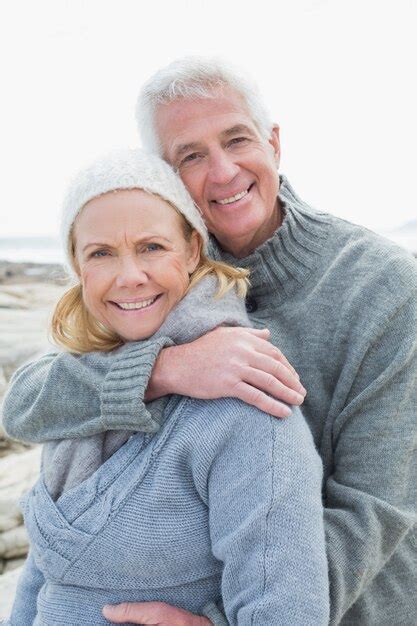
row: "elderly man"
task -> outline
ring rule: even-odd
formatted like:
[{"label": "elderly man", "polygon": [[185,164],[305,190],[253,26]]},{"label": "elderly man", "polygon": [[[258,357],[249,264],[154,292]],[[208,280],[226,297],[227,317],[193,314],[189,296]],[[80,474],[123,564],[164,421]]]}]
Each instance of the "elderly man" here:
[{"label": "elderly man", "polygon": [[[272,342],[284,352],[299,373],[308,393],[303,409],[324,464],[324,498],[333,624],[398,624],[411,626],[417,622],[416,499],[416,433],[417,383],[416,360],[417,283],[415,262],[409,255],[362,228],[311,209],[296,194],[286,179],[277,175],[280,153],[279,128],[270,121],[254,88],[224,65],[199,59],[183,59],[158,72],[142,89],[137,111],[144,146],[158,152],[175,167],[202,212],[212,237],[212,256],[251,269],[251,292],[246,304],[254,325],[270,329]],[[230,394],[230,387],[242,398],[279,415],[278,403],[264,392],[276,390],[274,371],[250,371],[251,363],[233,351],[233,337],[217,330],[198,345],[166,349],[157,363],[149,391],[156,396],[171,391],[205,397]],[[248,371],[233,378],[235,368]]]},{"label": "elderly man", "polygon": [[[176,168],[203,215],[212,235],[211,252],[214,258],[251,269],[251,289],[246,306],[255,327],[270,329],[263,336],[243,329],[219,328],[191,344],[176,347],[147,349],[143,362],[151,377],[146,393],[148,400],[172,393],[208,398],[234,395],[280,418],[289,414],[289,408],[279,400],[298,404],[305,391],[294,375],[293,365],[308,391],[303,409],[324,464],[323,496],[331,593],[331,624],[414,625],[417,621],[416,581],[417,575],[415,417],[417,405],[416,372],[417,273],[414,258],[365,229],[310,208],[296,194],[285,177],[278,175],[280,152],[279,127],[271,122],[253,85],[224,64],[204,59],[183,59],[156,73],[142,89],[138,105],[138,119],[144,146],[159,153]],[[209,605],[203,618],[157,602],[105,607],[105,616],[112,621],[179,626],[227,623],[219,607]],[[100,427],[92,418],[81,434],[93,434]],[[15,420],[12,435],[25,438],[24,428]],[[81,432],[68,429],[68,437]],[[281,351],[271,351],[271,343]],[[127,427],[116,422],[111,427]]]}]

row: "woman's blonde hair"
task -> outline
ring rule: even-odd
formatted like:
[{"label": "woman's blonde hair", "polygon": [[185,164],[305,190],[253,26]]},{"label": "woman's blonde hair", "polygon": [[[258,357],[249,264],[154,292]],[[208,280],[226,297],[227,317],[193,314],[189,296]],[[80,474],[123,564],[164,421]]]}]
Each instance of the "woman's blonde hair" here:
[{"label": "woman's blonde hair", "polygon": [[[109,351],[125,343],[115,332],[107,328],[92,316],[85,306],[81,283],[76,283],[65,292],[56,305],[52,316],[50,333],[53,340],[57,345],[73,353],[84,353],[94,351]],[[196,269],[190,277],[190,281],[187,291],[191,289],[206,276],[213,275],[217,278],[219,285],[215,297],[220,298],[231,289],[235,289],[239,297],[245,297],[249,283],[249,270],[237,268],[227,264],[209,259],[202,250],[199,263]],[[185,240],[190,241],[194,232],[201,241],[201,235],[191,226],[180,212],[173,206],[180,218]],[[75,254],[75,242],[72,230],[71,237],[72,243],[71,247],[72,261],[73,266],[76,267]]]}]

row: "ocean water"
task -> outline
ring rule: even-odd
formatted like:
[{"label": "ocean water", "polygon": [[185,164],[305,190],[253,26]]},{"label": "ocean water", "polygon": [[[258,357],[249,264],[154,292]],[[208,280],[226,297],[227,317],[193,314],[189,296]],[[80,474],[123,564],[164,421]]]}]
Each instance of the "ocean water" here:
[{"label": "ocean water", "polygon": [[12,238],[0,238],[0,260],[5,260],[15,262],[27,262],[52,264],[63,263],[64,257],[59,240],[51,237],[14,237]]},{"label": "ocean water", "polygon": [[410,233],[402,232],[396,232],[394,233],[380,233],[384,236],[393,241],[399,245],[405,248],[417,256],[417,232],[408,232]]}]

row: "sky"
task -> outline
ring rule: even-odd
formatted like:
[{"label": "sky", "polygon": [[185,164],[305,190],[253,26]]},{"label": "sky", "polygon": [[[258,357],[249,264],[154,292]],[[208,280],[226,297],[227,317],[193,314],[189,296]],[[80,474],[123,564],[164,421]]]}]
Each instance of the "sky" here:
[{"label": "sky", "polygon": [[0,209],[0,236],[56,235],[62,198],[69,180],[82,165],[114,148],[139,145],[133,110],[140,85],[160,67],[181,56],[192,54],[223,57],[246,69],[256,79],[274,120],[280,125],[282,148],[281,171],[286,174],[299,194],[313,206],[377,230],[390,229],[417,218],[416,166],[417,126],[416,116],[417,0],[256,0],[151,0],[5,0],[0,5],[0,57],[1,61],[0,150],[2,177]]}]

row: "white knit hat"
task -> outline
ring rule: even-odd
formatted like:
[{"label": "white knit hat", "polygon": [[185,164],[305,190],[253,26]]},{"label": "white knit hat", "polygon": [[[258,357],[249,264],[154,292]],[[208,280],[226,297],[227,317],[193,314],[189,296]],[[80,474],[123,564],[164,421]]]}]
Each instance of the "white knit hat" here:
[{"label": "white knit hat", "polygon": [[208,232],[197,207],[180,179],[166,162],[155,155],[136,149],[124,149],[112,153],[95,161],[89,166],[81,170],[71,183],[67,192],[63,207],[61,223],[61,236],[69,267],[72,267],[72,262],[70,232],[76,218],[86,203],[96,197],[113,190],[130,189],[138,188],[150,193],[156,194],[175,206],[190,224],[201,235],[206,249],[208,238]]}]

